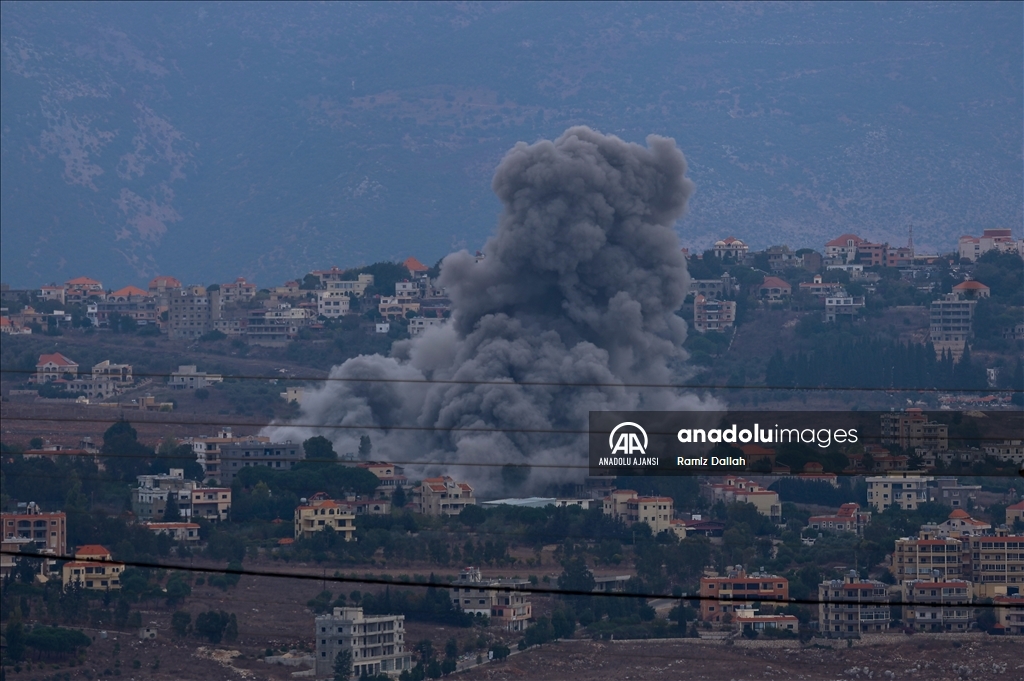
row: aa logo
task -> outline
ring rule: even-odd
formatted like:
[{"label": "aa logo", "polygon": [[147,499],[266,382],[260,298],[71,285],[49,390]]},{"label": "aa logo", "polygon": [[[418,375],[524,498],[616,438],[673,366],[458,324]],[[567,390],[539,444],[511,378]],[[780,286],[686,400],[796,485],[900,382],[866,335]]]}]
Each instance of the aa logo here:
[{"label": "aa logo", "polygon": [[648,437],[646,431],[638,424],[631,422],[624,422],[617,425],[611,432],[609,438],[609,446],[613,455],[619,453],[629,455],[639,454],[644,456],[648,443]]}]

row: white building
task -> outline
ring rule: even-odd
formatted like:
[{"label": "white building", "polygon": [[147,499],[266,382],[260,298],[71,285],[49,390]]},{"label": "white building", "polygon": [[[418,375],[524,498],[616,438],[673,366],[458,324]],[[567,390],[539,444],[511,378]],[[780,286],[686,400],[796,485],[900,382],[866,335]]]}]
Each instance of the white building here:
[{"label": "white building", "polygon": [[445,322],[445,320],[441,318],[436,318],[418,317],[410,320],[408,329],[410,336],[417,336],[423,333],[430,328],[442,326]]},{"label": "white building", "polygon": [[928,484],[935,479],[931,477],[916,475],[912,473],[904,472],[867,478],[867,496],[868,504],[876,511],[881,512],[894,504],[904,510],[916,510],[920,504],[929,500]]},{"label": "white building", "polygon": [[168,386],[173,389],[187,389],[192,390],[205,388],[212,384],[222,382],[223,378],[221,375],[213,374],[198,371],[196,365],[180,365],[178,371],[171,373],[168,382]]},{"label": "white building", "polygon": [[319,616],[315,619],[316,659],[315,671],[317,679],[332,676],[337,655],[345,649],[351,653],[353,677],[385,674],[391,677],[398,677],[403,671],[412,669],[411,655],[405,649],[404,615],[382,615],[365,617],[361,607],[336,607],[331,614]]},{"label": "white building", "polygon": [[958,245],[958,253],[960,258],[975,261],[982,255],[992,250],[1014,253],[1021,253],[1021,242],[1013,238],[1011,229],[984,229],[982,237],[975,237],[967,235],[960,237]]},{"label": "white building", "polygon": [[317,298],[318,305],[317,310],[319,316],[330,318],[337,318],[348,314],[350,307],[350,299],[349,294],[344,292],[330,290],[332,291],[317,291]]}]

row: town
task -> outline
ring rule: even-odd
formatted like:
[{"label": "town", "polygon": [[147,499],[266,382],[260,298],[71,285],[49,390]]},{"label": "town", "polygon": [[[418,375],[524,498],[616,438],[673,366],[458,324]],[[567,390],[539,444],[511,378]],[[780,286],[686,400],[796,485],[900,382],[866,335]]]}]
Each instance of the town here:
[{"label": "town", "polygon": [[[275,441],[259,432],[271,419],[295,417],[324,369],[358,353],[387,352],[392,342],[438,331],[452,311],[438,271],[416,260],[313,271],[301,278],[262,290],[242,277],[224,284],[185,285],[170,275],[111,291],[87,276],[30,290],[3,289],[3,602],[6,654],[13,671],[84,665],[103,675],[94,654],[115,631],[139,655],[123,666],[174,664],[144,646],[192,639],[245,651],[216,664],[318,678],[432,678],[501,661],[560,639],[689,639],[723,644],[763,640],[835,643],[920,632],[1024,636],[1024,442],[965,432],[961,411],[1021,409],[1024,334],[1021,244],[1005,229],[987,229],[941,257],[844,234],[815,249],[774,246],[756,253],[731,236],[688,258],[690,295],[679,313],[692,328],[685,346],[704,377],[744,404],[786,404],[804,389],[881,388],[882,442],[843,442],[826,460],[801,444],[741,444],[731,450],[752,472],[718,477],[597,477],[531,490],[517,465],[492,463],[502,493],[479,498],[472,482],[450,475],[409,479],[407,461],[381,461],[366,434],[355,452],[340,452],[322,435],[299,442]],[[278,628],[262,629],[246,622],[267,601],[286,612]],[[785,329],[803,345],[797,354],[764,332]],[[81,627],[104,634],[97,640],[73,636]],[[270,571],[305,577],[287,586]],[[119,652],[102,663],[122,673]],[[748,383],[764,387],[757,396],[739,390]]]}]

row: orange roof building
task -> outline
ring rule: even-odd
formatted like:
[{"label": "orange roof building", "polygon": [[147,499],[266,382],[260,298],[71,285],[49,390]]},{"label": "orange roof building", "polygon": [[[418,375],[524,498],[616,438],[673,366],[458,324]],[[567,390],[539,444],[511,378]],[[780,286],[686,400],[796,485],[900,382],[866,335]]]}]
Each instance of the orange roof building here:
[{"label": "orange roof building", "polygon": [[410,271],[411,274],[416,274],[427,271],[430,269],[414,257],[411,256],[403,262],[403,266]]}]

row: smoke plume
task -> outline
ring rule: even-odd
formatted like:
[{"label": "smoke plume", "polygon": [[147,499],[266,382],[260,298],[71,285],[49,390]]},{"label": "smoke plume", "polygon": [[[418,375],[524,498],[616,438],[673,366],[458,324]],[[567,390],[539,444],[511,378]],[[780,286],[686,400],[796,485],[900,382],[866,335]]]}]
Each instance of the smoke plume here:
[{"label": "smoke plume", "polygon": [[[582,477],[583,470],[557,467],[585,465],[589,410],[658,410],[710,408],[697,397],[672,388],[634,388],[623,384],[673,384],[689,376],[682,347],[687,325],[675,314],[687,294],[688,276],[674,226],[695,188],[685,176],[687,163],[672,139],[650,135],[646,147],[576,126],[553,141],[517,144],[499,164],[491,186],[504,205],[496,233],[483,247],[483,260],[463,251],[444,258],[439,284],[447,289],[452,305],[451,319],[413,339],[395,343],[390,357],[360,355],[331,370],[332,378],[385,379],[389,382],[332,381],[303,399],[301,422],[327,425],[318,431],[277,425],[267,430],[272,437],[299,440],[319,433],[335,441],[338,452],[353,451],[360,435],[369,433],[374,443],[373,458],[424,462],[410,469],[411,476],[446,472],[469,480],[482,492],[500,488],[500,469],[468,465],[475,463],[546,464],[531,470],[530,486]],[[331,426],[367,426],[366,431],[337,429]],[[435,383],[415,381],[463,381],[467,383]]]}]

